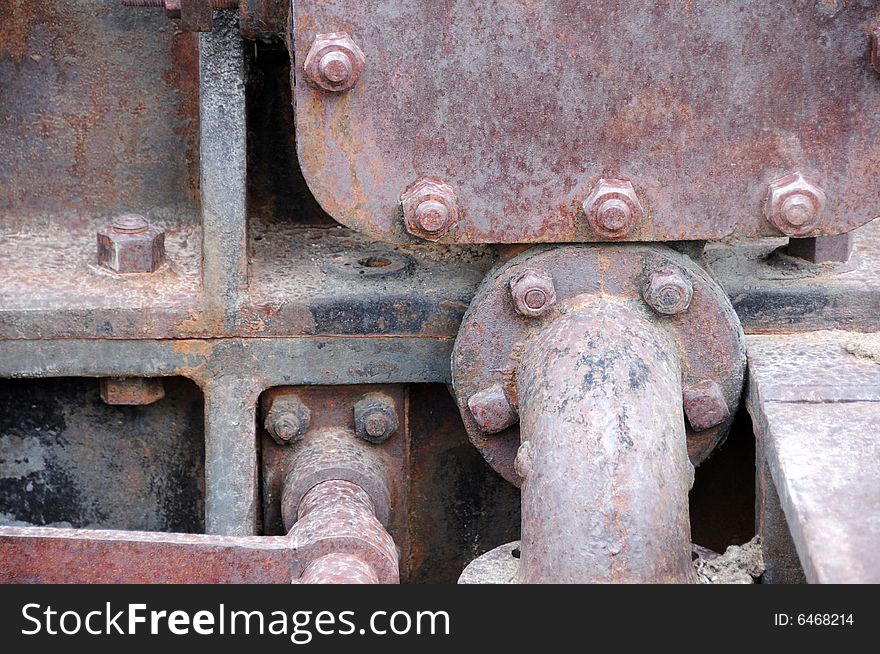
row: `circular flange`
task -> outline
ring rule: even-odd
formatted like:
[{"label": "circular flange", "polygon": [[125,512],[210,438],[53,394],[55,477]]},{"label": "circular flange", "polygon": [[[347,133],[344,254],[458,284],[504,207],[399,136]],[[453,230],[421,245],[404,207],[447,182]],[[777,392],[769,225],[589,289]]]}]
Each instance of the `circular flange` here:
[{"label": "circular flange", "polygon": [[[723,290],[690,258],[663,246],[643,245],[573,245],[560,247],[544,246],[532,249],[503,264],[488,275],[474,297],[461,325],[452,355],[453,392],[470,439],[496,471],[513,484],[520,487],[521,479],[513,467],[520,441],[518,423],[492,435],[481,430],[468,406],[468,398],[481,391],[501,384],[512,405],[517,406],[516,372],[522,347],[530,335],[562,313],[581,305],[591,297],[619,303],[669,331],[680,352],[683,390],[707,382],[715,382],[719,386],[728,410],[722,423],[696,432],[686,420],[688,453],[693,465],[699,465],[726,436],[739,403],[745,367],[744,337],[739,320]],[[672,316],[658,315],[645,304],[641,294],[652,273],[658,270],[676,270],[693,285],[693,296],[687,310]],[[515,311],[509,288],[511,280],[524,274],[529,269],[551,276],[558,300],[551,310],[538,317],[524,317]]]}]

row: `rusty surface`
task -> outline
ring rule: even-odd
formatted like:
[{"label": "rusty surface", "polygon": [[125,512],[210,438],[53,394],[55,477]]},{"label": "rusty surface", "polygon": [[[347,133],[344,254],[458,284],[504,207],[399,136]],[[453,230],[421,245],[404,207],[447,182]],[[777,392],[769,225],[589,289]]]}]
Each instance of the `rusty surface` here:
[{"label": "rusty surface", "polygon": [[848,262],[852,254],[853,246],[853,233],[846,233],[841,235],[801,239],[795,238],[790,239],[787,248],[787,254],[803,259],[811,263],[824,263],[835,262],[844,263]]},{"label": "rusty surface", "polygon": [[570,303],[567,311],[532,334],[525,343],[516,378],[520,415],[520,445],[515,468],[522,481],[522,530],[519,581],[525,583],[693,583],[688,502],[693,470],[688,458],[681,400],[680,354],[669,333],[650,319],[612,302],[587,297],[583,304]]},{"label": "rusty surface", "polygon": [[[377,518],[371,496],[357,484],[345,480],[331,479],[317,484],[304,495],[298,507],[298,518],[289,535],[300,548],[299,553],[311,562],[301,579],[304,583],[377,583],[394,584],[399,583],[398,551],[394,541]],[[328,555],[346,554],[350,557],[326,559]],[[352,557],[363,565],[353,565]]]},{"label": "rusty surface", "polygon": [[[442,239],[451,242],[562,242],[608,240],[591,230],[580,206],[602,178],[630,180],[646,211],[645,219],[623,238],[636,241],[699,240],[778,235],[778,229],[763,215],[771,181],[799,171],[826,190],[828,205],[805,236],[845,232],[880,215],[880,179],[875,172],[880,161],[878,100],[880,82],[867,57],[868,37],[877,24],[871,3],[850,3],[830,16],[819,4],[790,0],[772,3],[710,2],[615,3],[573,0],[549,3],[458,0],[442,3],[387,2],[379,13],[368,0],[297,0],[291,33],[299,157],[305,178],[325,211],[344,224],[382,240],[408,240],[399,206],[400,193],[418,176],[439,176],[457,190],[460,224]],[[340,96],[314,89],[302,73],[302,64],[316,33],[342,30],[352,35],[370,63],[355,88]]]},{"label": "rusty surface", "polygon": [[98,230],[97,235],[97,265],[113,272],[122,274],[135,273],[153,273],[165,263],[164,232],[150,225],[145,218],[136,214],[124,214],[113,220],[111,224]]},{"label": "rusty surface", "polygon": [[[473,442],[495,469],[516,485],[520,480],[513,465],[520,438],[518,426],[514,426],[496,434],[487,434],[480,429],[467,404],[472,395],[501,383],[512,403],[517,405],[516,370],[523,358],[522,345],[530,335],[586,297],[613,299],[638,315],[655,320],[660,327],[671,334],[679,349],[682,369],[682,383],[685,387],[710,379],[721,387],[730,412],[727,419],[714,427],[700,431],[688,429],[688,449],[692,462],[697,466],[723,440],[737,406],[742,386],[745,354],[742,331],[728,300],[715,282],[687,257],[660,246],[573,246],[562,248],[535,248],[507,262],[490,274],[476,295],[465,317],[453,351],[452,368],[454,392],[466,428]],[[538,319],[521,317],[514,310],[508,288],[510,281],[527,269],[539,269],[553,278],[558,301],[553,310]],[[676,269],[691,285],[693,292],[687,311],[670,316],[658,316],[642,301],[642,290],[653,271]]]},{"label": "rusty surface", "polygon": [[691,427],[696,431],[700,431],[714,427],[727,421],[731,414],[723,389],[715,382],[711,380],[704,380],[683,389],[683,403],[685,414]]},{"label": "rusty surface", "polygon": [[265,414],[264,427],[268,434],[280,445],[297,442],[302,439],[309,427],[311,418],[311,412],[295,394],[278,398],[273,401],[271,408]]},{"label": "rusty surface", "polygon": [[880,338],[842,332],[821,332],[786,336],[749,336],[749,390],[747,405],[754,421],[759,461],[765,462],[807,581],[814,583],[876,583],[880,578],[880,448],[876,437],[880,430]]},{"label": "rusty surface", "polygon": [[[263,393],[260,402],[264,415],[272,410],[273,404],[295,394],[311,412],[310,425],[300,441],[281,447],[266,434],[260,436],[262,463],[262,504],[264,532],[269,535],[286,533],[295,523],[301,500],[310,488],[323,481],[334,479],[345,480],[358,485],[369,494],[380,523],[385,524],[406,559],[409,545],[407,462],[409,458],[409,430],[406,406],[406,387],[398,385],[368,386],[363,385],[329,386],[314,385],[298,387],[275,387]],[[365,397],[379,391],[394,409],[400,424],[391,436],[380,444],[375,444],[358,437],[355,431],[355,405]],[[401,573],[405,578],[410,572],[405,566]]]},{"label": "rusty surface", "polygon": [[51,0],[39,3],[11,0],[0,4],[0,23],[4,24],[0,48],[0,202],[4,230],[32,233],[55,222],[55,235],[81,227],[91,215],[110,216],[125,210],[151,213],[162,207],[177,211],[179,223],[190,222],[198,181],[198,87],[196,42],[192,34],[176,34],[161,13],[131,11],[115,2],[96,3],[89,0]]},{"label": "rusty surface", "polygon": [[356,402],[353,408],[355,432],[358,437],[373,444],[380,444],[388,440],[399,428],[400,422],[394,400],[383,393],[369,393]]},{"label": "rusty surface", "polygon": [[281,40],[287,34],[291,5],[290,0],[240,0],[239,9],[242,36],[249,39],[259,39],[263,41],[274,41]]},{"label": "rusty surface", "polygon": [[818,265],[787,254],[784,239],[734,246],[710,245],[706,251],[706,263],[728,295],[748,334],[775,334],[826,329],[842,329],[858,331],[877,331],[880,312],[880,277],[876,274],[880,267],[880,221],[876,221],[853,232],[853,253],[846,264],[831,262]]},{"label": "rusty surface", "polygon": [[165,397],[164,383],[161,378],[152,379],[148,378],[122,377],[100,379],[100,394],[102,401],[109,405],[138,406],[144,406],[157,402]]},{"label": "rusty surface", "polygon": [[152,533],[131,531],[83,530],[31,527],[0,527],[0,579],[5,583],[134,583],[141,584],[176,583],[290,583],[301,566],[290,539],[286,537],[239,537]]}]

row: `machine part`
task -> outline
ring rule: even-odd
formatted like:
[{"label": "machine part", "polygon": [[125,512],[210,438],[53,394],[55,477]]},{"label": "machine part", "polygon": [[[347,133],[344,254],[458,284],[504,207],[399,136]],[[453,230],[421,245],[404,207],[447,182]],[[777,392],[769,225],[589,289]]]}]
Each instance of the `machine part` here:
[{"label": "machine part", "polygon": [[164,381],[160,378],[113,377],[100,379],[100,397],[107,405],[143,406],[155,403],[165,397]]},{"label": "machine part", "polygon": [[569,300],[566,313],[527,337],[516,373],[522,443],[515,465],[522,480],[522,531],[519,581],[523,583],[684,583],[693,581],[688,503],[692,467],[688,459],[681,400],[679,352],[668,333],[652,319],[612,302],[585,296],[583,304]]},{"label": "machine part", "polygon": [[646,303],[658,314],[668,316],[674,315],[684,312],[689,308],[693,293],[692,284],[682,272],[673,268],[665,268],[652,272],[643,292],[643,297]]},{"label": "machine part", "polygon": [[645,212],[630,180],[600,179],[595,188],[583,204],[583,209],[591,229],[599,236],[599,240],[622,240],[642,222]]},{"label": "machine part", "polygon": [[[722,240],[778,235],[779,227],[764,217],[768,184],[795,170],[827,192],[827,205],[809,226],[785,226],[783,233],[814,236],[846,233],[880,215],[880,176],[876,176],[880,114],[875,110],[880,87],[866,60],[866,36],[877,23],[872,3],[850,3],[831,20],[826,11],[793,0],[771,3],[751,12],[732,0],[677,5],[659,13],[651,3],[610,4],[602,0],[495,4],[471,0],[429,4],[392,0],[378,13],[370,0],[297,0],[293,5],[290,39],[298,156],[304,177],[321,206],[339,222],[382,241],[413,241],[399,217],[400,189],[424,174],[437,175],[454,188],[466,211],[443,241],[462,243],[561,243],[614,240],[643,241]],[[301,68],[319,27],[351,33],[370,61],[370,73],[342,103],[316,90]],[[582,206],[600,179],[631,179],[644,200],[647,217],[624,236],[600,234],[585,221]],[[627,212],[617,201],[607,208],[612,224]],[[801,200],[793,200],[786,212],[801,220]]]},{"label": "machine part", "polygon": [[305,494],[299,504],[297,520],[290,533],[299,548],[299,553],[310,561],[300,579],[300,583],[399,583],[398,552],[393,539],[377,519],[371,496],[358,485],[349,481],[330,479],[314,486]]},{"label": "machine part", "polygon": [[420,178],[405,189],[401,196],[401,203],[407,232],[426,240],[437,240],[444,237],[457,225],[459,218],[458,201],[454,190],[448,183],[436,178]]},{"label": "machine part", "polygon": [[516,312],[522,316],[532,318],[541,316],[549,312],[556,303],[557,299],[553,278],[539,270],[529,269],[510,281],[510,292]]},{"label": "machine part", "polygon": [[298,442],[303,438],[309,427],[311,414],[309,410],[297,396],[286,396],[275,399],[265,418],[264,427],[269,434],[279,445],[283,445]]},{"label": "machine part", "polygon": [[510,401],[502,384],[496,383],[473,394],[467,400],[468,407],[479,429],[488,435],[500,432],[517,423],[519,418],[517,410]]},{"label": "machine part", "polygon": [[281,508],[285,530],[291,530],[300,513],[300,506],[308,491],[324,481],[335,480],[347,481],[358,486],[370,497],[372,506],[380,522],[384,525],[389,525],[391,506],[388,485],[381,460],[371,456],[368,450],[360,446],[354,434],[347,430],[322,432],[301,445],[298,453],[288,461],[282,483]]},{"label": "machine part", "polygon": [[847,263],[851,257],[853,245],[853,233],[848,233],[832,236],[805,238],[791,238],[788,243],[787,252],[790,256],[797,257],[811,263],[827,263],[832,262]]},{"label": "machine part", "polygon": [[[668,331],[679,349],[682,370],[681,385],[686,388],[707,380],[715,382],[722,391],[728,411],[726,419],[712,427],[698,431],[689,427],[687,431],[687,447],[692,463],[698,466],[724,438],[740,398],[745,362],[743,333],[729,301],[715,281],[689,258],[665,247],[645,245],[538,247],[513,258],[488,275],[465,316],[451,356],[454,394],[470,439],[494,469],[518,487],[522,479],[513,466],[521,440],[520,428],[514,424],[497,433],[483,431],[469,405],[472,396],[499,384],[514,408],[520,406],[516,377],[518,368],[524,360],[523,346],[531,335],[584,301],[583,297],[603,298],[625,305],[635,314],[655,320],[662,329]],[[553,278],[558,299],[553,315],[538,321],[523,319],[515,312],[509,290],[510,281],[529,269],[540,269]],[[659,317],[643,302],[642,294],[652,271],[675,269],[693,289],[687,313]],[[495,424],[500,425],[511,419],[502,406]],[[684,398],[679,397],[679,411]]]},{"label": "machine part", "polygon": [[346,32],[317,34],[302,66],[310,81],[325,91],[341,92],[353,88],[365,67],[365,57],[360,48]]},{"label": "machine part", "polygon": [[386,441],[399,429],[399,419],[391,398],[381,393],[371,393],[360,399],[353,407],[355,433],[361,439],[374,444],[380,444]]},{"label": "machine part", "polygon": [[684,412],[693,431],[702,431],[724,423],[730,418],[730,412],[724,392],[718,383],[713,380],[704,380],[683,389],[683,400]]},{"label": "machine part", "polygon": [[150,225],[142,215],[127,213],[116,217],[109,226],[100,229],[97,233],[97,264],[116,273],[153,273],[165,263],[165,233]]},{"label": "machine part", "polygon": [[819,186],[807,179],[801,173],[797,172],[772,181],[766,207],[766,218],[784,234],[792,236],[803,236],[813,231],[822,218],[827,202],[826,194]]}]

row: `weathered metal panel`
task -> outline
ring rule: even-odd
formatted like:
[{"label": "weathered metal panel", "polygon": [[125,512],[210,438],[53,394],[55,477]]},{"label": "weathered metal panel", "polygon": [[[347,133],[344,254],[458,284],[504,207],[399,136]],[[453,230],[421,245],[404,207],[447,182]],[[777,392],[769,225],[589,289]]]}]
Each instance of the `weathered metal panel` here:
[{"label": "weathered metal panel", "polygon": [[[647,216],[623,238],[641,241],[715,239],[779,234],[763,214],[771,181],[797,171],[814,181],[827,194],[827,206],[809,235],[845,232],[880,215],[880,148],[875,137],[880,131],[880,80],[869,59],[870,33],[878,18],[873,2],[766,2],[666,0],[652,3],[564,0],[412,2],[397,0],[297,0],[292,21],[293,77],[300,162],[307,182],[326,211],[346,225],[385,240],[408,240],[399,206],[402,191],[422,176],[437,177],[456,193],[460,224],[441,240],[456,242],[556,242],[608,240],[588,229],[580,206],[601,178],[630,179]],[[365,56],[365,67],[353,88],[329,93],[311,82],[303,67],[316,35],[346,31]]]},{"label": "weathered metal panel", "polygon": [[876,336],[863,336],[838,332],[781,336],[749,336],[749,392],[747,405],[755,423],[759,460],[766,463],[807,581],[814,583],[867,583],[880,581],[880,440],[880,339]]}]

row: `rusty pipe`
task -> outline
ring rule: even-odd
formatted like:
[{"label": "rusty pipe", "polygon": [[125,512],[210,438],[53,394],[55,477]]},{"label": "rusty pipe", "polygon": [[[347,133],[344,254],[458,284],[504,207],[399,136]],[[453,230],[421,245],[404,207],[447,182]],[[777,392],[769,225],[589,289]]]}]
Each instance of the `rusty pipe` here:
[{"label": "rusty pipe", "polygon": [[390,510],[387,480],[369,445],[357,438],[351,429],[338,428],[321,431],[302,445],[298,456],[292,460],[282,482],[282,513],[285,526],[306,564],[297,583],[399,583],[398,553],[393,539],[385,528]]},{"label": "rusty pipe", "polygon": [[525,344],[517,373],[521,442],[516,461],[517,472],[523,477],[520,581],[526,583],[598,583],[623,582],[664,583],[692,581],[688,495],[694,472],[687,455],[678,352],[667,333],[642,314],[604,299],[565,313],[539,330]]}]

